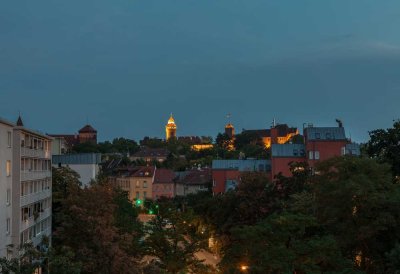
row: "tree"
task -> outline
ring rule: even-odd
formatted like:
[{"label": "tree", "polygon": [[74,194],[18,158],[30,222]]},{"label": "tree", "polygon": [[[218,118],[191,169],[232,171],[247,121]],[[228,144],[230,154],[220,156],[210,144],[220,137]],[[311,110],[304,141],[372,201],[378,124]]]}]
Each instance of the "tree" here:
[{"label": "tree", "polygon": [[240,266],[245,265],[248,267],[250,273],[271,274],[282,273],[295,273],[299,274],[314,273],[345,273],[353,273],[351,261],[346,260],[342,255],[335,240],[332,236],[325,234],[314,217],[300,214],[285,213],[271,215],[256,225],[250,226],[240,226],[232,229],[232,244],[225,249],[221,267],[224,273],[240,273]]},{"label": "tree", "polygon": [[379,129],[369,132],[370,139],[365,147],[367,154],[371,157],[376,159],[382,163],[388,163],[391,167],[394,176],[398,179],[400,175],[400,120],[395,120],[392,128],[384,129]]},{"label": "tree", "polygon": [[313,196],[308,196],[314,209],[317,220],[337,241],[344,255],[355,262],[358,267],[368,273],[386,273],[385,253],[395,248],[396,241],[400,241],[400,185],[392,183],[392,179],[388,165],[379,165],[375,160],[350,157],[341,157],[328,160],[316,167],[319,174],[313,179]]},{"label": "tree", "polygon": [[206,237],[201,232],[197,231],[191,223],[192,219],[192,215],[187,213],[178,212],[175,205],[169,200],[160,201],[159,212],[153,220],[146,225],[146,235],[144,244],[147,254],[156,258],[153,262],[160,268],[170,273],[213,273],[208,271],[208,266],[204,265],[202,261],[196,258],[195,254],[206,246]]}]

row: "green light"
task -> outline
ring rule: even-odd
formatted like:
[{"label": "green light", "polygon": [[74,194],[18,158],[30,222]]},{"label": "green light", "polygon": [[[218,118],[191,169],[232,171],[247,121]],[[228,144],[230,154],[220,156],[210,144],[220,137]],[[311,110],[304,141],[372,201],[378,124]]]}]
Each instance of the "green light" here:
[{"label": "green light", "polygon": [[159,208],[159,206],[157,205],[154,207]]},{"label": "green light", "polygon": [[152,214],[154,213],[153,210],[149,210],[149,214],[153,215]]},{"label": "green light", "polygon": [[139,199],[137,200],[136,201],[136,205],[139,205],[143,202]]}]

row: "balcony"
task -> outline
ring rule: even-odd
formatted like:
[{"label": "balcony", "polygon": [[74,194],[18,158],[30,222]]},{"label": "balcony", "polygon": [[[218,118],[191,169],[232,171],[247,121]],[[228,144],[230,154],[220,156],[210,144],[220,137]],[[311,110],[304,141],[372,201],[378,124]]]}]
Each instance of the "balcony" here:
[{"label": "balcony", "polygon": [[36,220],[35,220],[33,216],[26,220],[22,221],[21,222],[20,228],[20,232],[22,232],[34,225],[51,216],[51,208],[48,208],[41,212]]},{"label": "balcony", "polygon": [[36,180],[47,178],[52,176],[51,173],[51,171],[21,171],[21,181],[25,181]]},{"label": "balcony", "polygon": [[51,228],[48,228],[44,230],[38,234],[36,236],[32,237],[32,243],[35,247],[41,244],[42,242],[43,235],[44,236],[50,237],[51,233]]},{"label": "balcony", "polygon": [[43,150],[39,149],[32,149],[28,147],[21,147],[21,156],[24,157],[41,158],[49,159],[51,158],[51,154],[50,151]]},{"label": "balcony", "polygon": [[44,199],[51,197],[52,192],[51,189],[46,189],[40,192],[27,195],[20,198],[20,206],[23,207],[25,206]]}]

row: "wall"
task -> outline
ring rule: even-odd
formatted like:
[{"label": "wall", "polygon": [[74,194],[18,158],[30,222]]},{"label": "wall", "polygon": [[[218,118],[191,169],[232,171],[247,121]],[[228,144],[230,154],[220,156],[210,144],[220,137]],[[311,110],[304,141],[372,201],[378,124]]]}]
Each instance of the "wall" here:
[{"label": "wall", "polygon": [[287,177],[291,177],[292,175],[289,165],[292,162],[303,162],[307,160],[305,158],[293,157],[273,157],[272,160],[272,166],[271,179],[273,180],[275,176],[281,172],[283,176]]},{"label": "wall", "polygon": [[238,181],[240,177],[240,172],[237,170],[214,170],[212,171],[213,185],[213,192],[214,194],[223,193],[225,192],[226,182],[228,180],[236,180]]},{"label": "wall", "polygon": [[[95,180],[99,172],[99,166],[96,164],[61,164],[62,167],[68,167],[77,172],[80,176],[80,182],[82,183],[82,187],[88,186],[91,181],[91,180]],[[55,167],[59,167],[58,163],[54,163],[53,166]]]},{"label": "wall", "polygon": [[[6,235],[6,222],[7,218],[12,219],[12,210],[11,205],[7,204],[6,202],[7,188],[11,193],[13,173],[11,176],[7,176],[6,171],[6,164],[7,160],[11,160],[11,164],[13,167],[13,158],[12,149],[13,145],[12,131],[12,127],[8,125],[4,124],[0,122],[0,196],[0,257],[4,257],[7,255],[7,251],[6,246],[11,243],[11,235]],[[11,132],[11,147],[9,147],[8,142],[8,132]]]},{"label": "wall", "polygon": [[[329,140],[331,141],[310,141],[306,143],[306,156],[308,160],[310,167],[314,167],[317,162],[327,160],[333,157],[342,155],[342,148],[345,147],[348,142],[348,141],[345,140],[341,141],[335,141]],[[309,151],[319,151],[320,159],[318,160],[313,160],[309,159]]]}]

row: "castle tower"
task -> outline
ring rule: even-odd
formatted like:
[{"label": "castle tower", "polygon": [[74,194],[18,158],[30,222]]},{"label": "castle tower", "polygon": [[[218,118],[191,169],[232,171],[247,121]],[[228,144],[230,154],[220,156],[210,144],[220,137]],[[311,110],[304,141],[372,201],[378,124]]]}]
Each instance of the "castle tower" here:
[{"label": "castle tower", "polygon": [[235,130],[233,125],[230,123],[228,123],[225,127],[225,133],[228,137],[229,136],[230,139],[233,139],[235,134]]},{"label": "castle tower", "polygon": [[175,121],[173,117],[172,112],[171,115],[166,126],[165,125],[166,133],[166,139],[167,141],[172,138],[176,138],[176,135],[177,127],[175,123]]}]

